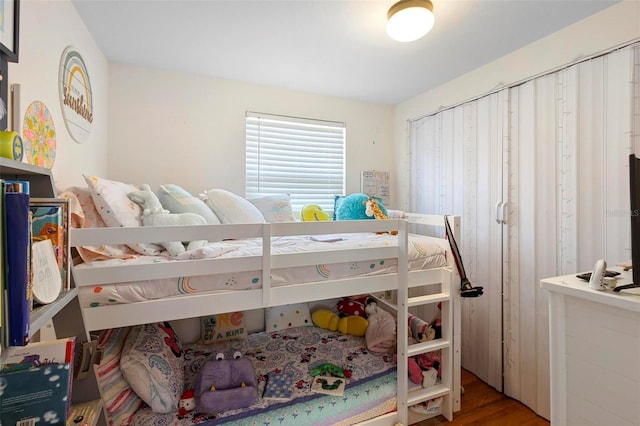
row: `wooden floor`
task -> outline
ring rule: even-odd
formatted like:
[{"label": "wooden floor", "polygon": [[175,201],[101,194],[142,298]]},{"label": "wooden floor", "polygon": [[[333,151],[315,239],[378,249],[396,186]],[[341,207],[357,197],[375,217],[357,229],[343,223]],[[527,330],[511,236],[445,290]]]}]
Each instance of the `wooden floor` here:
[{"label": "wooden floor", "polygon": [[444,417],[440,416],[415,424],[421,426],[446,425],[494,425],[507,426],[511,425],[518,426],[549,426],[550,422],[536,414],[526,406],[511,398],[504,395],[480,380],[473,374],[463,369],[461,379],[464,390],[461,400],[461,411],[455,413],[453,422],[448,422]]}]

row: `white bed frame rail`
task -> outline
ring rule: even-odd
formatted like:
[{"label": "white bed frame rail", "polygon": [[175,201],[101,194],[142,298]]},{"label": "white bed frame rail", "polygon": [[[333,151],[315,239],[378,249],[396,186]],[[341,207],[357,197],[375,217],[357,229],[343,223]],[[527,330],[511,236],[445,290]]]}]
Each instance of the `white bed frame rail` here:
[{"label": "white bed frame rail", "polygon": [[[442,396],[444,400],[440,414],[451,420],[454,412],[460,410],[460,339],[459,278],[452,256],[448,256],[448,267],[414,271],[408,270],[408,222],[444,227],[443,216],[407,214],[408,220],[376,220],[227,225],[119,228],[73,229],[70,233],[70,247],[91,245],[135,243],[140,242],[205,240],[218,241],[225,239],[262,238],[262,255],[238,258],[190,260],[144,265],[94,266],[87,268],[71,268],[74,285],[78,287],[142,280],[204,275],[213,273],[261,270],[263,286],[259,289],[191,294],[155,300],[109,306],[82,308],[82,314],[87,332],[117,327],[195,317],[227,312],[231,310],[247,310],[287,304],[342,297],[355,294],[393,292],[397,303],[387,303],[388,307],[397,311],[398,325],[398,411],[363,423],[369,425],[410,424],[426,417],[414,416],[407,408],[411,405]],[[396,258],[398,263],[397,272],[378,275],[272,287],[270,277],[271,269],[278,268],[378,259]],[[319,251],[291,254],[271,254],[271,241],[281,236],[398,231],[398,245],[388,247]],[[441,303],[442,327],[442,339],[409,346],[406,328],[410,307]],[[442,379],[440,384],[418,391],[408,392],[407,357],[436,350],[442,350]],[[416,287],[437,287],[436,293],[417,297],[409,297],[409,289]],[[459,217],[448,216],[453,232],[459,235]]]}]

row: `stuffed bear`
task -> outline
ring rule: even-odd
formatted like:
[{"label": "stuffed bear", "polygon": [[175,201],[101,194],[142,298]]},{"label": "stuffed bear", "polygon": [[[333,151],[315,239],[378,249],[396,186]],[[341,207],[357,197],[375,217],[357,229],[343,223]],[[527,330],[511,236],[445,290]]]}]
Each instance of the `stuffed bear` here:
[{"label": "stuffed bear", "polygon": [[[143,184],[138,191],[134,191],[127,194],[128,198],[135,202],[143,207],[142,222],[144,226],[162,226],[185,225],[202,225],[206,224],[206,220],[200,215],[193,213],[189,213],[173,214],[163,208],[156,194],[151,191],[149,185]],[[159,244],[163,246],[168,252],[173,257],[185,252],[185,246],[180,242],[164,242]],[[191,250],[203,247],[208,242],[205,240],[197,240],[189,243],[187,250]]]}]

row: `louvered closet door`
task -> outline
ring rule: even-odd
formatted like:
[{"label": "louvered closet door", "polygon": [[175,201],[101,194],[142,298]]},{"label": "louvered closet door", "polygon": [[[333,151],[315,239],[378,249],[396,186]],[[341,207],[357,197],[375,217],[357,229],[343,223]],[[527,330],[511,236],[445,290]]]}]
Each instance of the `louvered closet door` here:
[{"label": "louvered closet door", "polygon": [[411,211],[435,214],[454,214],[462,217],[460,245],[466,271],[472,282],[485,288],[485,295],[476,299],[462,299],[462,366],[471,371],[498,390],[502,390],[502,278],[503,256],[502,226],[496,219],[496,206],[503,201],[503,172],[505,165],[504,150],[508,93],[507,90],[421,119],[411,123]]},{"label": "louvered closet door", "polygon": [[[549,331],[547,295],[538,286],[542,278],[591,270],[596,260],[603,258],[611,265],[631,258],[628,180],[628,155],[636,144],[636,153],[640,153],[640,48],[637,44],[529,81],[525,83],[413,122],[411,130],[412,210],[429,213],[453,213],[462,217],[461,241],[463,260],[472,284],[485,286],[485,295],[477,299],[465,299],[462,304],[462,365],[500,391],[504,372],[504,393],[522,402],[544,417],[549,418]],[[498,202],[505,202],[507,213],[503,216],[495,209]],[[504,328],[504,353],[500,342]]]},{"label": "louvered closet door", "polygon": [[630,258],[628,155],[631,151],[633,128],[632,124],[634,79],[634,48],[629,47],[528,82],[510,90],[509,168],[507,186],[509,204],[506,236],[509,246],[505,282],[504,328],[505,332],[504,393],[522,402],[544,417],[549,418],[549,331],[547,294],[538,287],[541,278],[591,270],[597,259],[604,258],[612,265]]}]

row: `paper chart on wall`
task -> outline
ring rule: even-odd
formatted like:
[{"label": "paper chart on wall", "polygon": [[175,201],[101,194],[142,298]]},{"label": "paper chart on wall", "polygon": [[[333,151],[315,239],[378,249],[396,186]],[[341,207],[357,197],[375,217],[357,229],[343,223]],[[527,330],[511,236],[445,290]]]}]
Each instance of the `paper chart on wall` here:
[{"label": "paper chart on wall", "polygon": [[388,207],[390,203],[390,191],[389,172],[375,171],[361,171],[361,192],[367,195],[381,198],[384,206]]}]

